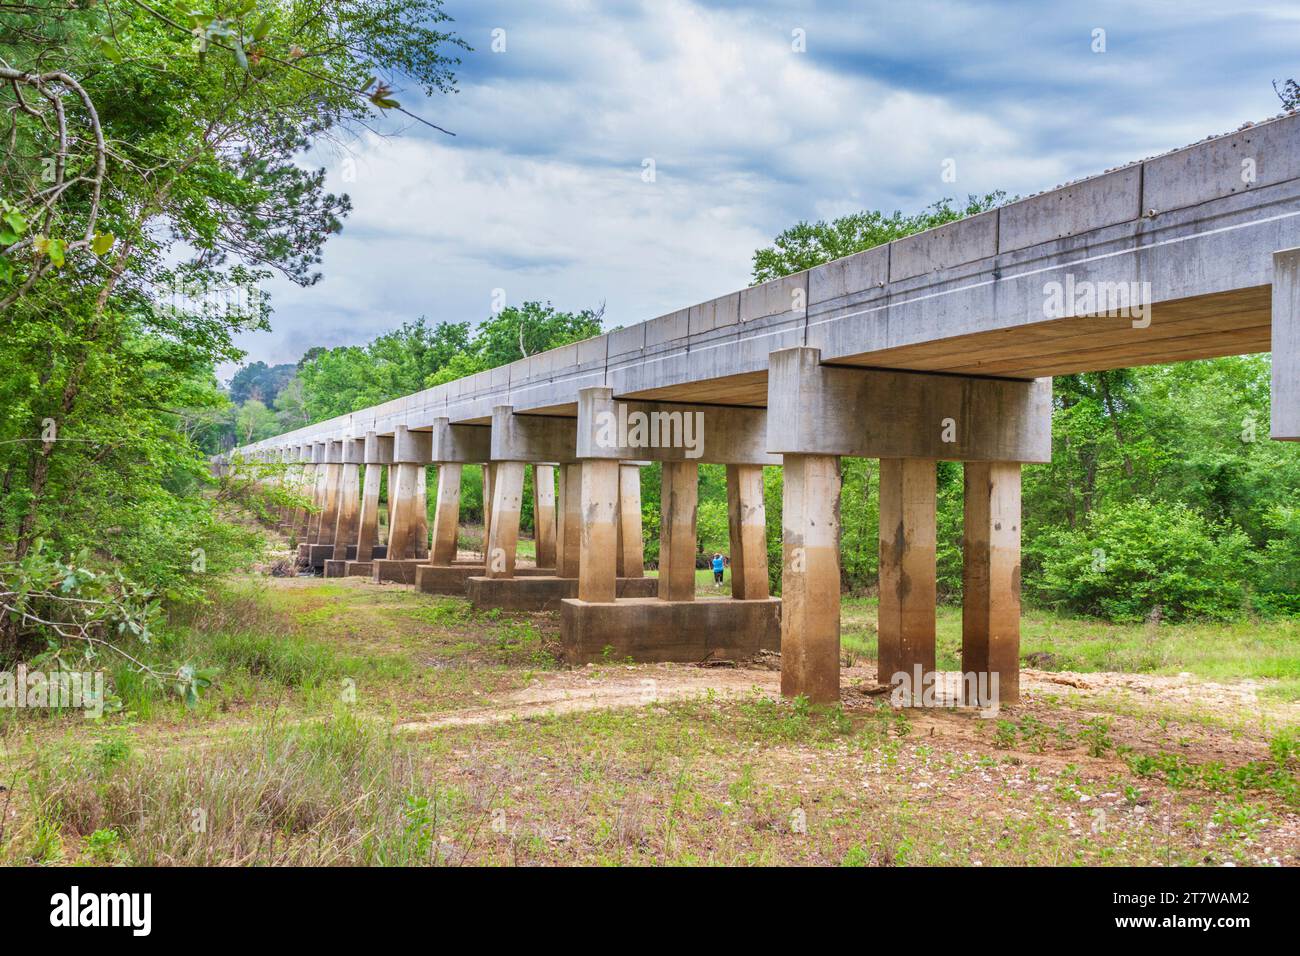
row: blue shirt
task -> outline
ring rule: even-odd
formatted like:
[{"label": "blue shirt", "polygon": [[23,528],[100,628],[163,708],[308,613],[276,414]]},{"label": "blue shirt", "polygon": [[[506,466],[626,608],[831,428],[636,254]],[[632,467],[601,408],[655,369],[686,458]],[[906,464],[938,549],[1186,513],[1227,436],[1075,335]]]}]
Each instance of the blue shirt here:
[{"label": "blue shirt", "polygon": [[720,557],[715,557],[712,561],[712,568],[714,572],[721,572],[724,568],[724,560]]}]

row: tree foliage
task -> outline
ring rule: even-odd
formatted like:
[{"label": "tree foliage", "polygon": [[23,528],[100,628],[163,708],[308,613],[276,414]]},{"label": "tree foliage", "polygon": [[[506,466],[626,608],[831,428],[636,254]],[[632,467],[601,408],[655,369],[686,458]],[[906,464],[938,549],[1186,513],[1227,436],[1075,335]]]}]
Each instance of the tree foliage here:
[{"label": "tree foliage", "polygon": [[[0,94],[5,106],[0,157],[0,524],[6,587],[17,592],[45,572],[29,564],[38,547],[60,588],[87,570],[122,579],[164,601],[201,595],[204,571],[217,571],[254,553],[254,537],[225,521],[204,458],[237,424],[234,407],[216,385],[214,368],[243,357],[234,342],[237,333],[266,327],[271,305],[257,292],[258,281],[275,271],[302,285],[317,281],[321,250],[350,210],[349,198],[326,191],[323,172],[300,163],[308,144],[336,142],[400,108],[391,84],[404,77],[426,92],[449,90],[458,42],[438,28],[446,19],[437,0],[98,0],[13,0],[0,14]],[[0,622],[0,643],[11,650],[36,637],[60,642],[60,631],[9,612]],[[276,426],[272,413],[245,405],[241,425],[255,435]],[[264,407],[278,396],[258,394]]]}]

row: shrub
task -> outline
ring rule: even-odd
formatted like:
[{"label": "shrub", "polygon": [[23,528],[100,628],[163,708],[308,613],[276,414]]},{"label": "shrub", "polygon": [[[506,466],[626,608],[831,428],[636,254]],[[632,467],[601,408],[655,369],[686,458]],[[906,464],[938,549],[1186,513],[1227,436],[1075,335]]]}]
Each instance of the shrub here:
[{"label": "shrub", "polygon": [[1216,524],[1182,505],[1136,500],[1094,512],[1085,529],[1060,530],[1037,541],[1029,557],[1039,566],[1039,574],[1024,577],[1030,596],[1042,604],[1119,621],[1137,621],[1149,616],[1157,606],[1164,619],[1208,618],[1224,620],[1236,617],[1242,611],[1248,542],[1236,527]]}]

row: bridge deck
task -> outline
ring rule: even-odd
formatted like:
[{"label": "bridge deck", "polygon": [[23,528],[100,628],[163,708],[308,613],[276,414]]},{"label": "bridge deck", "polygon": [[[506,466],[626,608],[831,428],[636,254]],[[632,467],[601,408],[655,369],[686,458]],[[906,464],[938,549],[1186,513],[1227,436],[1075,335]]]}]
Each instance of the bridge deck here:
[{"label": "bridge deck", "polygon": [[[1300,115],[1292,114],[1131,165],[830,263],[413,395],[264,441],[247,450],[270,449],[347,434],[392,433],[398,425],[426,430],[436,418],[487,424],[497,404],[537,414],[574,415],[579,388],[609,386],[616,396],[764,406],[768,355],[774,349],[803,345],[820,349],[826,363],[1012,378],[1025,378],[1270,350],[1272,253],[1300,245]],[[1141,320],[1044,311],[1054,284],[1136,287],[1152,308]]]}]

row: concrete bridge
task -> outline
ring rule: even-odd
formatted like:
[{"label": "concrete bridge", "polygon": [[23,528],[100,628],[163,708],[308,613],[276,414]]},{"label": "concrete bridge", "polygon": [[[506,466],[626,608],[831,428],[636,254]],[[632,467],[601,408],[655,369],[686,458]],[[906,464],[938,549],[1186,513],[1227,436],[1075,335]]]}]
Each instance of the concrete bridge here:
[{"label": "concrete bridge", "polygon": [[[499,606],[560,606],[566,655],[580,663],[612,647],[616,659],[691,660],[781,648],[783,693],[831,702],[839,696],[839,459],[845,455],[880,458],[880,679],[935,667],[935,461],[962,461],[965,469],[963,672],[998,675],[1002,702],[1018,698],[1021,464],[1050,460],[1051,375],[1273,350],[1272,438],[1300,440],[1300,115],[1292,114],[1136,163],[851,256],[473,376],[257,443],[217,461],[220,468],[287,462],[277,478],[307,488],[320,511],[289,517],[307,541],[304,553],[331,574],[359,573],[453,591]],[[694,600],[696,466],[704,461],[727,465],[733,583],[731,599]],[[469,566],[455,559],[461,464],[485,463],[486,560]],[[639,462],[663,461],[661,560],[657,582],[642,575]],[[761,468],[784,467],[782,601],[768,597]],[[531,569],[515,562],[524,468],[536,468],[537,562]],[[390,517],[386,550],[375,552],[380,466],[389,469]],[[437,505],[431,534],[426,519],[426,465],[437,465]]]}]

